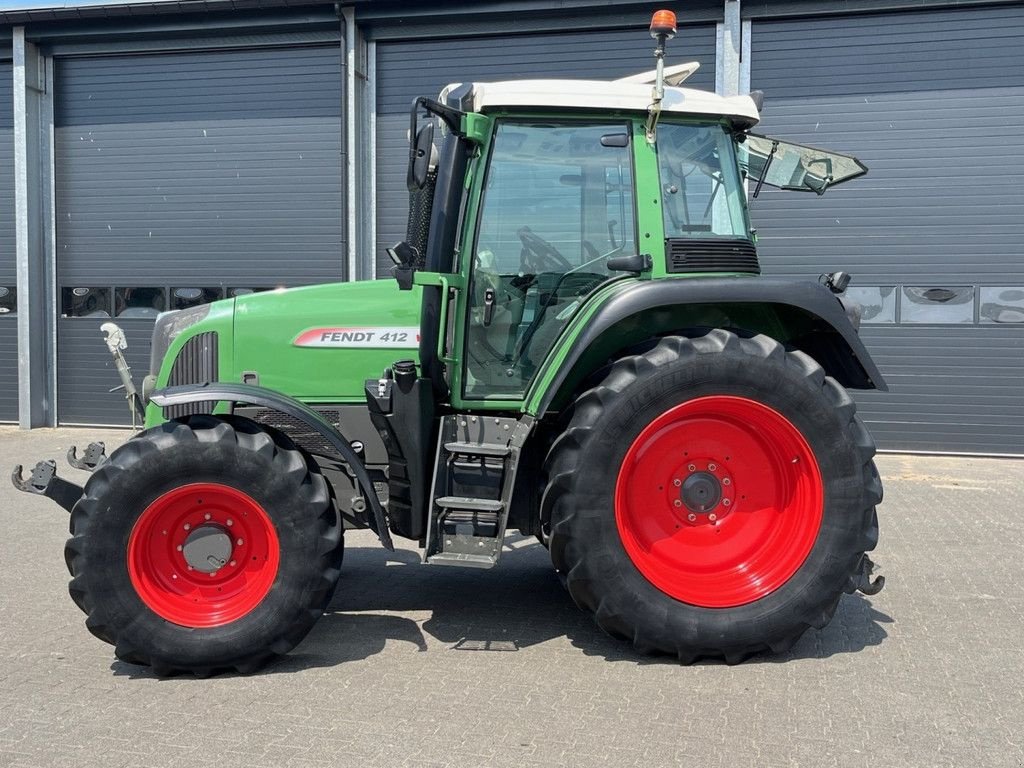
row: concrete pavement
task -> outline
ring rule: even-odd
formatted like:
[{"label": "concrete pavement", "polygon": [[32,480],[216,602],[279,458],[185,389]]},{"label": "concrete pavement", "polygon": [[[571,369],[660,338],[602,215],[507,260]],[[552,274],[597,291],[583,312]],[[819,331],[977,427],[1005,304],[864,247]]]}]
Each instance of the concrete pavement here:
[{"label": "concrete pavement", "polygon": [[[643,658],[600,632],[572,603],[551,570],[546,552],[530,539],[513,540],[499,567],[489,572],[426,567],[409,546],[389,555],[365,532],[349,534],[342,582],[329,612],[293,654],[256,676],[155,679],[148,670],[119,662],[108,647],[85,631],[82,615],[68,596],[62,552],[68,517],[52,503],[16,492],[4,477],[0,493],[0,768],[101,768],[216,765],[220,768],[303,768],[315,766],[814,766],[1024,766],[1024,596],[1024,461],[889,455],[878,458],[887,493],[880,514],[882,537],[876,557],[889,583],[877,597],[845,596],[830,627],[809,634],[785,657],[756,659],[734,668],[712,662],[683,668],[667,660]],[[101,436],[114,446],[127,432],[70,429],[23,432],[0,426],[0,470],[54,456]],[[63,464],[62,475],[85,479]]]}]

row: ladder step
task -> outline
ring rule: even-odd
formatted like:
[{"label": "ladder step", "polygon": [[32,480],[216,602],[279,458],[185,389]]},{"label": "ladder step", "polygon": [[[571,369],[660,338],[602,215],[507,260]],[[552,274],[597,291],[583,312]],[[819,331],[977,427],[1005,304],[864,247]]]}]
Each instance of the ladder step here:
[{"label": "ladder step", "polygon": [[427,557],[426,562],[433,565],[443,565],[465,567],[486,568],[490,568],[494,566],[496,562],[496,558],[490,555],[468,554],[449,552],[441,552]]},{"label": "ladder step", "polygon": [[510,452],[510,448],[506,445],[457,442],[449,442],[444,444],[447,452],[453,454],[463,454],[479,456],[489,456],[498,457],[507,456]]},{"label": "ladder step", "polygon": [[481,499],[477,498],[450,496],[436,498],[434,503],[443,508],[491,512],[500,512],[504,507],[502,500]]}]

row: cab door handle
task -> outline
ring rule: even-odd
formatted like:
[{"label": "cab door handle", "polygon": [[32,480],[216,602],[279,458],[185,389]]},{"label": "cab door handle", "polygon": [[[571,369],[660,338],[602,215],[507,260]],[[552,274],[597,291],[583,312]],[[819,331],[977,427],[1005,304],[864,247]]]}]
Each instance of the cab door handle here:
[{"label": "cab door handle", "polygon": [[487,288],[484,293],[484,303],[483,324],[486,328],[491,325],[493,318],[496,295],[494,288]]}]

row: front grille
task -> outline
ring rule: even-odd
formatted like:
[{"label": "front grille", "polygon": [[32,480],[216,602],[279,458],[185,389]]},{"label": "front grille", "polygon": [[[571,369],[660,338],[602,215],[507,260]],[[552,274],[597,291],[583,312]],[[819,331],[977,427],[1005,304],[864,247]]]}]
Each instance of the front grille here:
[{"label": "front grille", "polygon": [[[301,420],[272,409],[260,408],[250,415],[254,421],[273,428],[284,433],[299,447],[313,454],[332,457],[339,457],[336,449],[322,434]],[[337,409],[317,409],[322,417],[338,428],[340,424],[340,414]]]},{"label": "front grille", "polygon": [[[189,339],[179,351],[172,366],[168,381],[168,386],[190,385],[218,381],[218,333],[211,331],[198,334]],[[217,401],[201,401],[164,408],[165,417],[172,419],[199,413],[211,413]]]},{"label": "front grille", "polygon": [[666,269],[668,273],[736,272],[761,274],[755,246],[750,241],[743,239],[708,239],[670,238],[666,241]]}]

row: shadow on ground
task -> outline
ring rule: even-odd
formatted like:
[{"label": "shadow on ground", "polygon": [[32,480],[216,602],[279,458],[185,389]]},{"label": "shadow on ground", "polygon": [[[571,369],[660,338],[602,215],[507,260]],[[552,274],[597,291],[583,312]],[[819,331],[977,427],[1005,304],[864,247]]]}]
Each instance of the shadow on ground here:
[{"label": "shadow on ground", "polygon": [[[428,652],[428,637],[455,650],[513,652],[564,636],[584,654],[639,664],[676,664],[675,658],[645,656],[634,651],[629,645],[605,635],[587,614],[577,608],[553,571],[546,551],[538,544],[510,535],[499,566],[489,571],[421,565],[418,553],[404,549],[390,553],[378,547],[347,547],[339,588],[327,612],[296,650],[264,671],[271,674],[334,666],[380,654],[389,640],[406,643],[420,652]],[[859,595],[844,596],[831,623],[821,631],[810,630],[787,654],[756,656],[746,663],[777,662],[802,658],[826,658],[836,654],[857,652],[880,643],[888,636],[883,626],[893,619],[873,608],[869,600]],[[149,670],[117,661],[111,666],[115,674],[150,676]],[[430,617],[421,622],[398,614],[425,613]]]},{"label": "shadow on ground", "polygon": [[[642,656],[626,644],[604,634],[587,614],[577,608],[553,571],[546,551],[539,545],[512,539],[513,548],[503,553],[500,565],[491,571],[423,566],[415,552],[405,551],[390,553],[374,548],[351,548],[347,553],[340,587],[329,609],[304,644],[274,668],[289,671],[314,666],[329,666],[379,653],[388,640],[408,643],[422,653],[428,650],[428,636],[454,649],[470,651],[516,651],[563,636],[583,652],[610,660],[638,663],[676,663],[673,658]],[[888,636],[883,626],[893,619],[875,609],[869,600],[859,595],[844,596],[832,622],[824,630],[808,632],[788,654],[755,657],[752,661],[772,662],[800,658],[825,658],[878,645]],[[428,612],[431,617],[421,623],[394,613]]]}]

